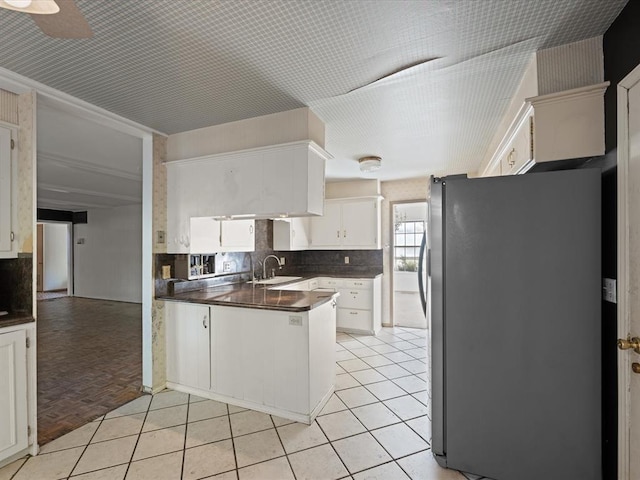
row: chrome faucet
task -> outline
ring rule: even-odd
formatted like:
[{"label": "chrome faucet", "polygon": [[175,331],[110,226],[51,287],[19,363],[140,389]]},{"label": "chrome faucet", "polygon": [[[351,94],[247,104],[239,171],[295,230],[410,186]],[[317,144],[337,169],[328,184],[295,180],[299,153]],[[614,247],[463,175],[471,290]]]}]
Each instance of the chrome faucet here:
[{"label": "chrome faucet", "polygon": [[[262,262],[263,270],[263,279],[271,278],[266,276],[266,262],[269,258],[273,258],[277,261],[278,265],[278,269],[282,269],[282,265],[278,257],[272,254],[264,258]],[[275,276],[275,269],[272,269],[272,277]]]}]

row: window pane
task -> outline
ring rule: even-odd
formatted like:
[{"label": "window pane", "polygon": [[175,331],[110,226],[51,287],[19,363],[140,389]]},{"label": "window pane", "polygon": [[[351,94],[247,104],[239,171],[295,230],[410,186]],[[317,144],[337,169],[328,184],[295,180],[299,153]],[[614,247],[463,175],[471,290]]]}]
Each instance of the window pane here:
[{"label": "window pane", "polygon": [[395,245],[400,246],[404,246],[406,243],[406,238],[404,234],[396,234],[395,237]]},{"label": "window pane", "polygon": [[415,223],[413,222],[407,222],[406,225],[406,232],[409,233],[413,233],[415,228]]},{"label": "window pane", "polygon": [[422,222],[420,222],[416,224],[416,229],[415,231],[420,233],[424,232],[424,223]]}]

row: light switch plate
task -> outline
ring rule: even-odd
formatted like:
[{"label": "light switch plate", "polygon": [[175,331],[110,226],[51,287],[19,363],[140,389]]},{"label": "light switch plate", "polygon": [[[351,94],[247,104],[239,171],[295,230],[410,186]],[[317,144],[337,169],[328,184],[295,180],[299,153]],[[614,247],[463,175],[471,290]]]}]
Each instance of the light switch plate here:
[{"label": "light switch plate", "polygon": [[300,316],[294,315],[290,315],[289,318],[289,324],[291,325],[298,326],[302,326],[302,317]]},{"label": "light switch plate", "polygon": [[160,244],[164,244],[165,242],[165,232],[163,231],[157,231],[157,239],[156,243]]},{"label": "light switch plate", "polygon": [[345,264],[349,264],[350,262],[350,260],[348,256],[345,256],[344,258],[344,262]]},{"label": "light switch plate", "polygon": [[616,280],[608,278],[603,278],[603,300],[613,303],[617,303],[617,289]]}]

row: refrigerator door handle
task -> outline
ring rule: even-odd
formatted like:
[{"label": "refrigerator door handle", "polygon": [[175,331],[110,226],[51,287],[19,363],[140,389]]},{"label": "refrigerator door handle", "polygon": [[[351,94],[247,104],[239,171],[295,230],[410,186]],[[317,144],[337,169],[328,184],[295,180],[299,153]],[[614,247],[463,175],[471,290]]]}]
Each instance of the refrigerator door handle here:
[{"label": "refrigerator door handle", "polygon": [[419,254],[418,269],[418,283],[420,295],[420,299],[424,315],[426,316],[427,312],[426,295],[426,291],[424,283],[423,272],[423,265],[425,257],[426,243],[426,231],[422,238]]}]

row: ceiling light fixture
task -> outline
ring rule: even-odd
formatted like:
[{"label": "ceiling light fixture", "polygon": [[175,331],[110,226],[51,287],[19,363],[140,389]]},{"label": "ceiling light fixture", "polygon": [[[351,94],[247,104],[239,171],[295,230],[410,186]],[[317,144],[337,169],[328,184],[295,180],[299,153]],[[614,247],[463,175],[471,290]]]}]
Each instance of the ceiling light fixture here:
[{"label": "ceiling light fixture", "polygon": [[35,14],[53,14],[57,13],[61,10],[54,0],[0,0],[0,8],[3,8],[20,12]]},{"label": "ceiling light fixture", "polygon": [[359,159],[359,167],[362,172],[369,173],[373,172],[377,170],[381,167],[381,157],[375,156],[367,156]]}]

